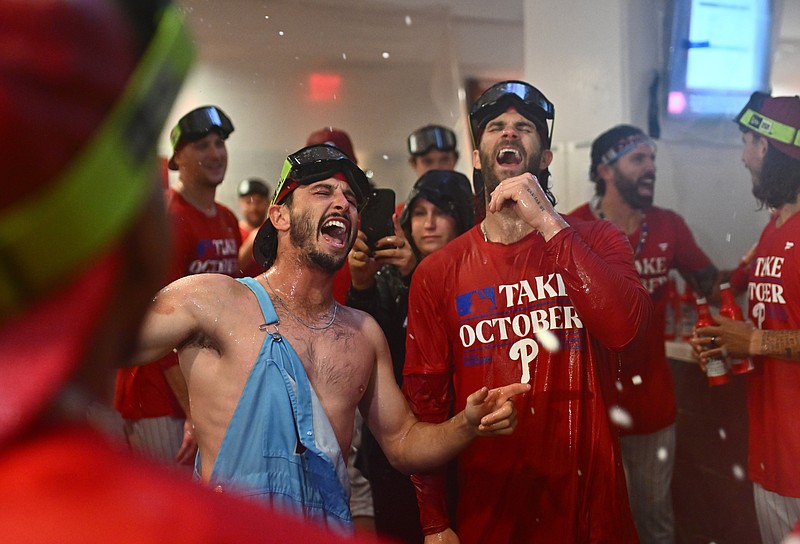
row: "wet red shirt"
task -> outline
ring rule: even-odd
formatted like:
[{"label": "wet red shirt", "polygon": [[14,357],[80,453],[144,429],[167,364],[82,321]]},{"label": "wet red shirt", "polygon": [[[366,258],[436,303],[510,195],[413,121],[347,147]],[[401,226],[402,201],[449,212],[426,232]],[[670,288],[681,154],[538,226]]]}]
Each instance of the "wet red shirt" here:
[{"label": "wet red shirt", "polygon": [[[518,427],[511,437],[477,438],[459,457],[458,533],[462,542],[638,542],[628,503],[617,432],[607,415],[618,365],[607,351],[627,346],[648,322],[652,306],[632,264],[630,245],[622,233],[610,224],[569,219],[573,227],[564,229],[547,242],[536,232],[512,245],[487,243],[476,227],[422,261],[413,276],[409,299],[407,349],[403,388],[416,414],[425,421],[440,421],[464,407],[467,396],[482,386],[495,387],[514,382],[531,382],[533,391],[517,399]],[[438,474],[417,478],[423,526],[428,535],[447,526]],[[535,334],[545,328],[558,338],[561,350],[550,353]]]}]

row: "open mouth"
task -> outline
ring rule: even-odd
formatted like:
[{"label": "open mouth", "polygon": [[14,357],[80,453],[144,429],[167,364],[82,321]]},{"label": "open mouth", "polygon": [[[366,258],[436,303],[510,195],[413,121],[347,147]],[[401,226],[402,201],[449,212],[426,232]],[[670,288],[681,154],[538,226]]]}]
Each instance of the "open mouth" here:
[{"label": "open mouth", "polygon": [[321,233],[326,242],[336,247],[342,248],[346,246],[347,242],[348,232],[347,224],[341,218],[332,217],[324,222],[321,228]]},{"label": "open mouth", "polygon": [[637,183],[637,189],[639,193],[647,194],[649,195],[653,194],[654,190],[655,178],[644,178],[640,179]]},{"label": "open mouth", "polygon": [[497,163],[501,165],[516,166],[522,163],[522,157],[520,153],[516,148],[512,147],[502,147],[499,151],[496,158]]}]

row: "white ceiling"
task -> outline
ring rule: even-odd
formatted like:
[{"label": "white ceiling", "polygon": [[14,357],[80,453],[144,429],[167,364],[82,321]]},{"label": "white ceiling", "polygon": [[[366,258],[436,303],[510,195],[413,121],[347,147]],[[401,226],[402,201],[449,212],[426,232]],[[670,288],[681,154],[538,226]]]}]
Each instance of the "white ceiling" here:
[{"label": "white ceiling", "polygon": [[[457,130],[462,157],[458,170],[470,171],[465,99],[458,94],[467,78],[514,78],[522,76],[523,52],[523,0],[500,0],[490,3],[480,0],[179,0],[194,38],[198,63],[173,112],[173,124],[182,113],[206,102],[220,105],[231,117],[237,130],[228,141],[230,156],[227,179],[217,195],[224,201],[232,201],[237,180],[254,175],[271,179],[287,154],[303,146],[307,134],[326,125],[345,129],[352,137],[361,166],[374,172],[376,181],[396,189],[403,199],[416,177],[407,165],[406,136],[417,127],[430,123],[444,124]],[[342,88],[333,101],[315,101],[309,97],[309,76],[314,73],[340,75]]]}]

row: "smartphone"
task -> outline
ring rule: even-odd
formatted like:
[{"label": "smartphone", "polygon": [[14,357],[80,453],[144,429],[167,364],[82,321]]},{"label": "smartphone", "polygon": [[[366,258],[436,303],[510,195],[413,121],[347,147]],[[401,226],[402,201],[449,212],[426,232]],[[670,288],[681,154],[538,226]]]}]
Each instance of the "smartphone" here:
[{"label": "smartphone", "polygon": [[371,252],[376,251],[376,243],[384,237],[394,235],[394,226],[392,220],[392,216],[395,210],[395,194],[392,189],[380,188],[376,188],[371,191],[366,205],[361,212],[360,219],[360,228],[365,234],[367,238],[367,242]]}]

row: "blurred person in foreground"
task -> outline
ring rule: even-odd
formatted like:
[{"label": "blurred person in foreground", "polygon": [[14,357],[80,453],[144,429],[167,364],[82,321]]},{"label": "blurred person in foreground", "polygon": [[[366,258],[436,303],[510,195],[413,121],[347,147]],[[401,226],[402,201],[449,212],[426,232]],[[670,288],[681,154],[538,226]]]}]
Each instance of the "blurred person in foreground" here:
[{"label": "blurred person in foreground", "polygon": [[630,125],[618,125],[597,136],[591,147],[590,179],[595,183],[595,198],[571,212],[570,216],[590,221],[607,220],[622,230],[633,247],[635,266],[653,302],[654,312],[645,336],[633,346],[619,355],[621,363],[618,377],[619,407],[625,411],[625,424],[621,426],[621,446],[630,501],[640,540],[644,544],[671,544],[675,541],[671,486],[675,455],[675,427],[676,409],[673,380],[666,356],[664,332],[666,323],[667,283],[671,269],[677,269],[690,284],[694,292],[709,296],[716,280],[717,270],[696,242],[683,218],[673,211],[653,205],[656,176],[656,144],[640,129]]},{"label": "blurred person in foreground", "polygon": [[478,438],[458,456],[458,517],[449,521],[445,509],[442,473],[414,474],[426,542],[638,542],[627,498],[617,431],[607,415],[615,397],[616,360],[607,351],[626,348],[647,325],[652,305],[632,263],[632,250],[625,236],[610,223],[566,219],[555,211],[548,184],[554,106],[538,89],[522,81],[503,81],[487,89],[472,106],[470,119],[475,148],[472,165],[482,173],[486,186],[486,220],[424,259],[415,270],[409,293],[408,329],[403,389],[419,419],[442,422],[452,410],[461,410],[474,384],[530,383],[532,391],[517,397],[518,427],[514,434],[492,442]]},{"label": "blurred person in foreground", "polygon": [[703,367],[710,356],[751,357],[755,368],[747,376],[747,397],[749,430],[748,475],[754,486],[754,498],[762,541],[766,544],[779,542],[791,529],[800,516],[800,469],[796,466],[800,453],[800,426],[796,423],[800,409],[800,253],[800,201],[800,96],[773,97],[757,91],[735,119],[742,133],[742,160],[751,176],[753,194],[760,204],[774,210],[752,254],[747,287],[748,319],[742,322],[715,315],[716,326],[698,328],[692,342]]},{"label": "blurred person in foreground", "polygon": [[184,277],[161,290],[153,300],[140,336],[137,360],[145,361],[176,349],[187,384],[199,449],[196,465],[197,475],[215,489],[249,496],[347,532],[352,528],[348,499],[349,480],[346,468],[357,407],[393,465],[406,472],[425,470],[446,462],[476,437],[511,434],[517,416],[511,398],[530,389],[526,384],[508,384],[491,390],[480,386],[469,398],[463,410],[441,426],[416,421],[395,382],[388,347],[378,324],[367,314],[339,304],[332,296],[333,274],[343,265],[357,234],[358,211],[368,193],[367,177],[341,150],[329,145],[308,146],[287,157],[266,220],[255,240],[254,255],[267,271],[255,278],[235,279],[222,274],[200,274]]},{"label": "blurred person in foreground", "polygon": [[[228,158],[226,140],[234,129],[230,120],[220,108],[211,105],[196,108],[182,116],[170,132],[173,154],[168,163],[170,169],[178,171],[178,181],[165,191],[167,213],[171,221],[173,239],[167,276],[163,285],[186,275],[211,272],[240,276],[238,255],[241,239],[237,218],[230,209],[215,200],[217,187],[224,181]],[[146,366],[120,369],[117,374],[115,397],[115,406],[125,422],[125,434],[132,448],[169,464],[178,463],[190,468],[197,450],[186,387],[174,353],[170,353]]]},{"label": "blurred person in foreground", "polygon": [[[463,174],[450,170],[429,170],[418,179],[407,198],[399,221],[395,218],[395,234],[376,241],[377,250],[372,254],[364,234],[361,230],[348,258],[353,282],[347,296],[347,305],[365,311],[376,319],[387,339],[392,358],[395,379],[400,386],[405,356],[406,324],[408,309],[408,290],[414,269],[419,261],[441,248],[473,226],[473,206],[470,182]],[[380,534],[408,543],[421,542],[423,538],[414,489],[409,477],[393,468],[370,433],[365,429],[359,463],[373,488],[376,528]]]},{"label": "blurred person in foreground", "polygon": [[167,114],[191,63],[191,46],[176,8],[163,1],[45,0],[0,0],[0,118],[8,136],[2,152],[6,169],[0,194],[0,375],[0,484],[7,491],[0,500],[0,542],[19,543],[120,543],[345,542],[341,537],[238,498],[215,493],[131,452],[86,422],[89,405],[107,402],[114,374],[111,366],[128,360],[147,303],[163,281],[168,259],[168,225],[156,163],[155,144]]}]

